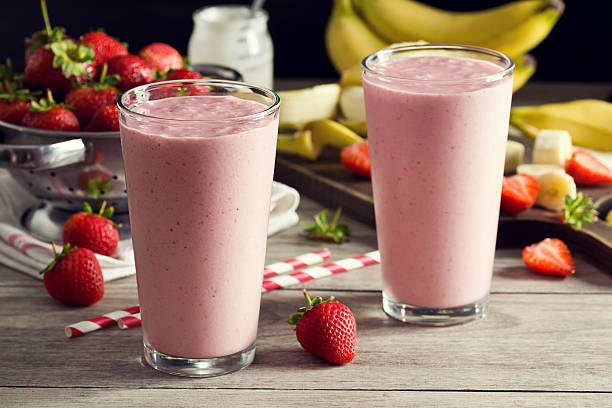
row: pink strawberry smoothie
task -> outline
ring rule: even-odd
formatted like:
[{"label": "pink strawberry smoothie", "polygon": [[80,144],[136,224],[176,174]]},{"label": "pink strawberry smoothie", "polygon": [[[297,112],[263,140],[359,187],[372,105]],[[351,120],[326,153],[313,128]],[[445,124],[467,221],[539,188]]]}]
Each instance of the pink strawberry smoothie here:
[{"label": "pink strawberry smoothie", "polygon": [[444,56],[416,56],[392,59],[374,66],[373,72],[364,72],[364,86],[378,242],[380,251],[384,295],[392,301],[428,308],[445,308],[471,304],[487,296],[492,274],[512,89],[512,75],[489,83],[482,78],[503,72],[503,68],[485,60]]},{"label": "pink strawberry smoothie", "polygon": [[[273,114],[254,120],[231,119],[262,112],[267,108],[263,104],[230,96],[185,96],[142,102],[131,110],[151,116],[140,121],[130,117],[120,128],[128,191],[131,230],[133,238],[144,342],[160,352],[177,357],[202,358],[220,357],[243,351],[255,342],[259,311],[278,123],[278,114]],[[170,122],[150,117],[174,119]]]}]

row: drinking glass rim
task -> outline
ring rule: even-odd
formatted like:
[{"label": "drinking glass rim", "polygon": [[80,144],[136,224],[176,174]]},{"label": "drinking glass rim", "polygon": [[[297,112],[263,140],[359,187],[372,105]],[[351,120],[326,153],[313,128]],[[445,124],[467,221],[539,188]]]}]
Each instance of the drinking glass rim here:
[{"label": "drinking glass rim", "polygon": [[[375,52],[362,59],[361,66],[362,72],[377,75],[385,79],[391,79],[406,82],[435,83],[452,83],[495,82],[504,79],[514,71],[515,67],[514,59],[500,52],[487,48],[467,45],[451,44],[397,44],[385,48]],[[473,78],[459,79],[414,79],[390,75],[377,71],[374,67],[367,65],[373,59],[382,56],[389,56],[400,52],[418,50],[438,50],[463,51],[488,55],[499,59],[506,62],[507,67],[496,73]]]},{"label": "drinking glass rim", "polygon": [[[226,80],[204,79],[180,79],[178,80],[163,81],[145,84],[132,88],[118,96],[117,101],[117,105],[120,111],[143,118],[169,122],[186,123],[221,123],[231,121],[245,121],[258,120],[264,118],[277,111],[280,105],[280,96],[274,91],[267,88],[249,84],[244,82]],[[272,104],[260,112],[247,115],[230,117],[219,119],[176,119],[149,115],[137,112],[126,106],[123,101],[124,96],[126,98],[131,94],[135,94],[138,92],[143,92],[148,88],[155,87],[168,84],[182,84],[186,86],[193,85],[197,85],[204,86],[209,85],[213,86],[228,85],[238,88],[239,87],[259,90],[261,94],[275,100]]]}]

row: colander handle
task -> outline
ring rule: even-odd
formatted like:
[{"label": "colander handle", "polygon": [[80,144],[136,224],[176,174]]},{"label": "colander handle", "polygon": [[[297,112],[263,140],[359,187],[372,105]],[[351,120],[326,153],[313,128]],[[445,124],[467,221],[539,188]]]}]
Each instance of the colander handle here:
[{"label": "colander handle", "polygon": [[73,139],[48,145],[12,145],[0,144],[0,167],[14,168],[30,170],[44,170],[57,168],[77,163],[84,162],[86,158],[86,147],[81,139]]}]

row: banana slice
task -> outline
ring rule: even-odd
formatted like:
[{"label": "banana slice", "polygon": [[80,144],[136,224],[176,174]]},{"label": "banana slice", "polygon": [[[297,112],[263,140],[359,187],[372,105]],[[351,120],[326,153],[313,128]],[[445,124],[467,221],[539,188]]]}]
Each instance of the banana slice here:
[{"label": "banana slice", "polygon": [[554,172],[549,173],[545,173],[538,178],[540,185],[536,199],[536,204],[548,209],[558,211],[562,210],[565,206],[564,199],[565,195],[570,195],[574,199],[576,195],[576,185],[573,178],[569,175],[565,173],[561,174]]},{"label": "banana slice", "polygon": [[335,83],[333,84],[326,84],[304,89],[277,92],[281,100],[279,123],[280,130],[298,128],[311,121],[333,118],[336,114],[341,89],[339,85]]},{"label": "banana slice", "polygon": [[572,156],[572,143],[570,133],[564,130],[553,130],[545,129],[539,131],[534,144],[533,157],[533,163],[538,164],[552,164],[564,168],[566,161]]},{"label": "banana slice", "polygon": [[543,175],[548,173],[565,174],[564,169],[555,165],[545,164],[521,164],[517,166],[516,171],[517,174],[527,174],[532,176],[538,179]]},{"label": "banana slice", "polygon": [[508,140],[506,144],[506,149],[504,171],[505,174],[514,173],[519,165],[522,164],[524,156],[525,148],[523,144],[512,140]]},{"label": "banana slice", "polygon": [[606,222],[611,225],[612,225],[612,210],[610,210],[607,214],[606,218]]}]

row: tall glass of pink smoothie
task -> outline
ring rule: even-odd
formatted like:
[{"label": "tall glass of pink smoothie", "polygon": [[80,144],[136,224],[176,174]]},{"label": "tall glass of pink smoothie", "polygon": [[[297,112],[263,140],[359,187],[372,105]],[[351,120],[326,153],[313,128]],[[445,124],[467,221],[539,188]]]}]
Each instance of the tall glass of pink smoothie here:
[{"label": "tall glass of pink smoothie", "polygon": [[141,311],[145,361],[156,369],[172,374],[203,377],[224,374],[244,368],[254,360],[259,312],[278,124],[279,97],[272,91],[238,82],[206,80],[181,80],[145,85],[132,89],[121,96],[119,102],[121,139],[136,267],[139,302]]},{"label": "tall glass of pink smoothie", "polygon": [[429,325],[449,325],[485,317],[493,266],[512,89],[514,65],[511,59],[495,51],[469,46],[437,45],[405,45],[385,49],[364,58],[362,72],[371,163],[375,213],[383,281],[383,308],[388,315],[401,321]]}]

